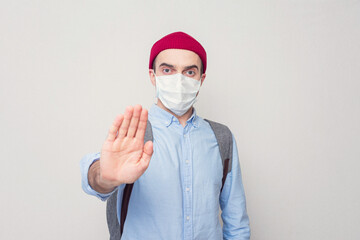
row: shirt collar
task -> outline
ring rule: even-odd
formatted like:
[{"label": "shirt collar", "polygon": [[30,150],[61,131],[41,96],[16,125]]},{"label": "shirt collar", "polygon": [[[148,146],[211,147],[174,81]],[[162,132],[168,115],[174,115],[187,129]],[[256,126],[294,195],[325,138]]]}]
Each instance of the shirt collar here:
[{"label": "shirt collar", "polygon": [[[156,116],[162,123],[168,127],[169,126],[174,122],[175,122],[179,123],[178,119],[173,115],[165,110],[161,108],[154,103],[151,107],[149,111],[149,114],[153,116]],[[198,127],[198,124],[199,120],[194,107],[193,108],[193,112],[189,119],[188,118],[187,123],[191,123],[194,127]]]}]

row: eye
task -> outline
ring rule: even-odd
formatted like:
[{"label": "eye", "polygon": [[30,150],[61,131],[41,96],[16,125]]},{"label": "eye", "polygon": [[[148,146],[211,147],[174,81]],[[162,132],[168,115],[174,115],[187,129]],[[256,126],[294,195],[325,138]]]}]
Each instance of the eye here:
[{"label": "eye", "polygon": [[191,70],[187,70],[189,71],[186,71],[186,75],[191,77],[195,75],[196,74],[195,71]]},{"label": "eye", "polygon": [[166,68],[162,69],[162,71],[164,74],[168,74],[171,73],[171,69],[169,68]]}]

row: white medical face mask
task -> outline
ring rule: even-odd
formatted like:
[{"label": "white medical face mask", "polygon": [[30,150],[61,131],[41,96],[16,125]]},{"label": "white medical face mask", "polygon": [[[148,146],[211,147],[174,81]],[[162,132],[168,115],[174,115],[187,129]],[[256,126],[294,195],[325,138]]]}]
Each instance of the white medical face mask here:
[{"label": "white medical face mask", "polygon": [[201,81],[185,76],[180,73],[171,75],[156,76],[154,72],[156,80],[156,97],[161,100],[165,107],[177,115],[180,116],[184,115],[196,101],[196,96],[200,88]]}]

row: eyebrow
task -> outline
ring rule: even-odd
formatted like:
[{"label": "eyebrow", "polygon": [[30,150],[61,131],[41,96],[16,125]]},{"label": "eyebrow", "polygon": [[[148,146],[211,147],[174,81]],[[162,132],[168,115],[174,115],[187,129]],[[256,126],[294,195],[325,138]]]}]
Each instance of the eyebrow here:
[{"label": "eyebrow", "polygon": [[[175,68],[173,67],[175,66],[167,63],[161,63],[159,66],[159,67],[164,66],[171,68]],[[198,71],[199,69],[197,65],[189,65],[191,66],[187,66],[183,69],[186,70],[193,68],[196,68]]]},{"label": "eyebrow", "polygon": [[191,68],[196,68],[198,71],[199,69],[197,65],[189,65],[191,66],[186,66],[184,70],[193,69]]},{"label": "eyebrow", "polygon": [[159,66],[159,67],[164,66],[166,66],[170,68],[174,68],[174,66],[170,64],[165,63],[161,63]]}]

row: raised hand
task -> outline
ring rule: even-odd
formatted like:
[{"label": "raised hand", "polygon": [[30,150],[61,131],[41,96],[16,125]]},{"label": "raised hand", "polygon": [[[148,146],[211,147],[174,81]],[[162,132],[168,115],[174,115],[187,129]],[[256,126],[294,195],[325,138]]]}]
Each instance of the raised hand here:
[{"label": "raised hand", "polygon": [[101,150],[99,174],[95,185],[99,185],[103,189],[107,189],[109,190],[124,183],[133,183],[144,173],[148,166],[153,152],[153,145],[152,141],[149,141],[144,144],[144,138],[148,117],[148,113],[146,109],[143,109],[139,104],[134,107],[127,107],[124,115],[117,116],[110,129],[108,136],[103,145]]}]

